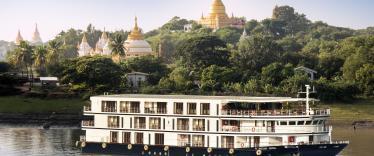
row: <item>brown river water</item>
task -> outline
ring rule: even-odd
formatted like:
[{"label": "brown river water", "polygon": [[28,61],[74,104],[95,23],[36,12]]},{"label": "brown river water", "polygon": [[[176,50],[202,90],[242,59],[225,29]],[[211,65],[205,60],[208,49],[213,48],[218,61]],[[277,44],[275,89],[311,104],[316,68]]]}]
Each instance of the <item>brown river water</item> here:
[{"label": "brown river water", "polygon": [[[53,127],[48,130],[44,130],[39,127],[33,126],[14,126],[0,125],[0,139],[1,143],[0,148],[0,156],[14,156],[35,155],[39,156],[64,155],[81,155],[80,150],[74,146],[76,140],[79,139],[80,130],[76,128]],[[350,144],[343,152],[338,155],[343,156],[374,156],[374,128],[359,128],[354,131],[352,127],[348,125],[342,126],[333,126],[333,140],[349,140]]]}]

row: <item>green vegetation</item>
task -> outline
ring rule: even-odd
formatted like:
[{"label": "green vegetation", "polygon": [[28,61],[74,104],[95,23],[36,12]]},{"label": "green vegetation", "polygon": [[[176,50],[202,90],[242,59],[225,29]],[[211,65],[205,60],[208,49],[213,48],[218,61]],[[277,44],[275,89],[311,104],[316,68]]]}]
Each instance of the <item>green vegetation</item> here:
[{"label": "green vegetation", "polygon": [[[58,76],[64,85],[70,87],[70,91],[88,92],[92,94],[100,94],[104,92],[126,93],[132,91],[126,84],[126,73],[135,71],[144,72],[150,75],[147,84],[142,85],[139,91],[143,93],[185,94],[228,95],[296,96],[297,92],[302,91],[305,84],[312,84],[317,90],[316,97],[324,101],[345,101],[360,97],[371,98],[374,94],[374,31],[372,27],[362,30],[356,30],[328,25],[320,21],[312,22],[305,15],[297,13],[291,6],[278,6],[274,8],[272,17],[261,21],[251,20],[245,24],[246,36],[241,36],[242,30],[237,28],[227,27],[215,31],[197,24],[196,22],[174,17],[168,22],[159,28],[145,33],[145,39],[149,41],[154,51],[158,53],[159,57],[149,56],[126,60],[121,59],[125,52],[122,45],[129,32],[122,31],[109,32],[115,63],[109,58],[97,57],[99,56],[77,58],[77,52],[76,45],[83,36],[83,31],[71,29],[60,34],[48,44],[46,58],[44,49],[23,43],[8,53],[8,60],[16,70],[32,74],[34,68],[41,75],[46,67],[46,75]],[[92,48],[97,41],[102,32],[89,25],[85,33]],[[318,74],[315,80],[310,80],[304,72],[297,71],[293,69],[301,66],[316,70]],[[185,24],[192,24],[192,29],[186,32],[183,30]]]},{"label": "green vegetation", "polygon": [[28,98],[21,96],[0,96],[0,113],[50,113],[54,112],[59,113],[77,113],[82,111],[85,102],[79,99],[46,99],[32,98]]}]

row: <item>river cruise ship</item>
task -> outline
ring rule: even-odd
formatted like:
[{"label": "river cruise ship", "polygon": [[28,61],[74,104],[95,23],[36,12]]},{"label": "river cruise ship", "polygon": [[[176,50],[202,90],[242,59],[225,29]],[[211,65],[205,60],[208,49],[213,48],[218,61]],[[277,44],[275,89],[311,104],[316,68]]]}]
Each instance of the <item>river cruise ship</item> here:
[{"label": "river cruise ship", "polygon": [[309,92],[305,98],[277,97],[218,96],[178,95],[156,95],[134,94],[92,96],[90,105],[84,107],[84,119],[82,123],[82,129],[85,135],[81,137],[77,144],[81,149],[83,153],[97,153],[136,156],[140,155],[157,156],[251,156],[261,155],[268,156],[285,155],[314,156],[318,155],[329,156],[335,156],[349,144],[345,141],[333,142],[331,137],[332,127],[325,124],[330,115],[330,109],[318,109],[313,107],[316,100],[309,98]]}]

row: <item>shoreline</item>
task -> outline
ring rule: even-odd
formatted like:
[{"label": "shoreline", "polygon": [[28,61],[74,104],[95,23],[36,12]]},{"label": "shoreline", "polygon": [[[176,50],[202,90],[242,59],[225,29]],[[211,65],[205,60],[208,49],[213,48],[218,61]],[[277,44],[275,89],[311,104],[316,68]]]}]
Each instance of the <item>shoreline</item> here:
[{"label": "shoreline", "polygon": [[53,114],[49,113],[0,113],[0,124],[15,125],[42,125],[47,124],[50,126],[61,126],[76,127],[80,127],[83,117],[81,113],[57,113]]}]

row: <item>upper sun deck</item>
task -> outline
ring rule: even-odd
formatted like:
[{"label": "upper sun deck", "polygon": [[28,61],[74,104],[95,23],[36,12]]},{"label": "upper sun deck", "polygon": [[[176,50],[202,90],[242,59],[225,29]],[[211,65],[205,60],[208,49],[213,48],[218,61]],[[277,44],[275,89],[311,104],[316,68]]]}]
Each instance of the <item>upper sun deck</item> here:
[{"label": "upper sun deck", "polygon": [[[242,102],[261,103],[270,103],[275,102],[279,103],[288,102],[305,102],[307,98],[303,98],[281,97],[261,97],[239,96],[213,96],[191,95],[166,95],[144,94],[119,94],[117,95],[104,95],[92,96],[91,99],[108,99],[113,100],[130,99],[134,99],[155,100],[190,100],[199,101],[197,100],[221,101],[222,103],[237,102]],[[311,101],[318,101],[315,99],[308,99]]]}]

